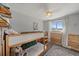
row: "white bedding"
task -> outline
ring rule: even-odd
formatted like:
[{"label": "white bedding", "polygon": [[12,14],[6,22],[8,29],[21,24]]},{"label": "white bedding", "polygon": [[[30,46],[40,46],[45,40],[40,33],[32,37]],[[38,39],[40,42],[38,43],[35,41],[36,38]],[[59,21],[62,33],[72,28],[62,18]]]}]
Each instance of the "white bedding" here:
[{"label": "white bedding", "polygon": [[37,43],[37,44],[27,49],[26,48],[27,56],[37,56],[44,51],[44,45],[40,43]]}]

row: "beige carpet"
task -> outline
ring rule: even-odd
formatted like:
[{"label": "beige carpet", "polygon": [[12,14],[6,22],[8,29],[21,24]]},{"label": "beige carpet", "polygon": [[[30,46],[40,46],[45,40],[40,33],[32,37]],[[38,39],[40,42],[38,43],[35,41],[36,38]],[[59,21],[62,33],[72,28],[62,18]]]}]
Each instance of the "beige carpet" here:
[{"label": "beige carpet", "polygon": [[51,49],[49,50],[48,51],[45,55],[46,56],[79,56],[79,52],[78,52],[68,49],[65,48],[57,45],[53,45]]}]

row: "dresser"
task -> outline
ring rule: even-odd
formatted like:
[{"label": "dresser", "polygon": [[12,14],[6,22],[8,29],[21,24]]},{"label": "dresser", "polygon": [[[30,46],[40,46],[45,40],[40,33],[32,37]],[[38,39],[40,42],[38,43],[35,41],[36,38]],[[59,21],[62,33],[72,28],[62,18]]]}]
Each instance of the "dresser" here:
[{"label": "dresser", "polygon": [[62,43],[62,33],[51,33],[51,40],[53,44],[56,44],[61,45]]},{"label": "dresser", "polygon": [[68,37],[68,47],[75,50],[79,51],[79,35],[71,34],[69,34]]}]

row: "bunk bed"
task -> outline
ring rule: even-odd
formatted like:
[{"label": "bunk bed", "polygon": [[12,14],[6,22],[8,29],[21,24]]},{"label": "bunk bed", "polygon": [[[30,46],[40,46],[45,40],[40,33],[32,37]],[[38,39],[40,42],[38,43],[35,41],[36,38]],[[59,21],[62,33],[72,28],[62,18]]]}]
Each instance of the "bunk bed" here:
[{"label": "bunk bed", "polygon": [[[12,49],[18,47],[22,47],[22,48],[26,53],[27,51],[27,56],[36,56],[41,55],[44,51],[45,45],[40,43],[39,41],[38,43],[38,40],[44,38],[44,33],[43,32],[39,32],[38,30],[38,32],[34,32],[22,34],[23,33],[20,34],[10,29],[10,31],[8,28],[8,33],[6,33],[6,31],[1,30],[4,28],[6,28],[10,27],[10,24],[9,19],[12,18],[11,15],[10,8],[2,4],[0,4],[0,20],[1,34],[1,39],[2,53],[3,56],[11,56],[11,55],[15,56],[11,53],[14,53],[14,51],[12,51]],[[4,33],[1,32],[3,31]],[[4,38],[3,36],[4,34]]]},{"label": "bunk bed", "polygon": [[15,34],[11,35],[10,33],[10,35],[6,35],[6,55],[9,56],[14,55],[10,53],[15,53],[11,51],[13,50],[10,49],[18,47],[22,47],[23,50],[26,50],[27,54],[27,56],[37,56],[44,52],[44,44],[42,44],[36,40],[43,38],[44,37],[44,33],[42,32],[38,32],[34,33],[22,34]]},{"label": "bunk bed", "polygon": [[2,49],[1,48],[2,52],[1,54],[4,55],[4,42],[3,37],[4,33],[3,35],[4,30],[2,29],[7,28],[8,28],[9,24],[7,21],[0,17],[0,23],[1,35],[1,40],[0,41],[2,42],[0,42]]},{"label": "bunk bed", "polygon": [[1,50],[0,48],[1,52],[0,50],[0,55],[4,55],[5,51],[4,53],[5,46],[4,48],[5,44],[4,45],[5,41],[3,39],[3,37],[4,33],[3,35],[4,30],[2,29],[7,28],[8,28],[10,24],[9,21],[9,20],[11,17],[11,15],[10,8],[0,3],[0,26],[1,34],[0,32],[1,36],[0,42],[0,46]]}]

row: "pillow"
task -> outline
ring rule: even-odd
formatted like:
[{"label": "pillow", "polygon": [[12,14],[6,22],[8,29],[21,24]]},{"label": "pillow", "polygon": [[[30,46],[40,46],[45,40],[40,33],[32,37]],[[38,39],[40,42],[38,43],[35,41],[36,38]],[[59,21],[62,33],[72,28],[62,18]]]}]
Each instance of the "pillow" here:
[{"label": "pillow", "polygon": [[29,42],[22,45],[21,46],[23,50],[35,45],[36,44],[37,44],[36,40]]}]

